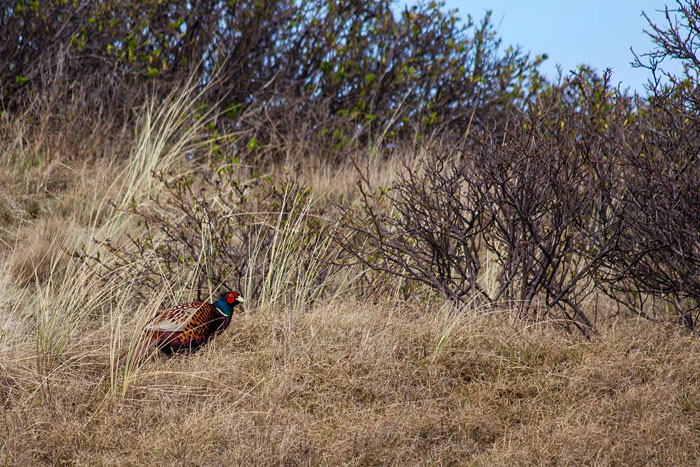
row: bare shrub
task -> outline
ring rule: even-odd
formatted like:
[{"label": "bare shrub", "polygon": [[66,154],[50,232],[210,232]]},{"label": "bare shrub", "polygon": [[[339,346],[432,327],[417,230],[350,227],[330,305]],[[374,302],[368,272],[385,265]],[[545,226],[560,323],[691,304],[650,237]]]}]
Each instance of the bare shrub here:
[{"label": "bare shrub", "polygon": [[[599,279],[602,289],[626,308],[647,317],[668,317],[677,320],[690,329],[696,329],[700,318],[700,160],[700,84],[697,73],[700,68],[697,45],[699,34],[700,9],[698,1],[679,1],[674,8],[666,7],[664,23],[655,24],[647,17],[650,27],[647,33],[657,47],[652,52],[637,58],[637,65],[650,69],[649,96],[636,102],[637,109],[624,136],[615,140],[617,160],[622,170],[616,190],[620,206],[619,215],[622,226],[616,247]],[[684,70],[680,76],[665,71],[662,67],[664,59],[680,60]],[[654,304],[659,302],[666,305],[663,310]]]},{"label": "bare shrub", "polygon": [[479,276],[482,266],[481,252],[483,243],[481,235],[487,226],[483,193],[475,188],[475,176],[466,160],[456,164],[444,154],[431,153],[416,170],[407,166],[389,191],[372,186],[366,172],[357,167],[360,178],[358,182],[361,195],[359,204],[342,206],[342,224],[348,228],[336,232],[335,239],[349,255],[372,269],[428,285],[445,296],[463,302],[473,299],[491,302],[491,298]]},{"label": "bare shrub", "polygon": [[[635,54],[635,61],[633,65],[650,71],[648,87],[651,92],[657,91],[664,87],[664,83],[668,83],[680,90],[686,80],[697,84],[697,72],[700,68],[699,40],[700,36],[700,2],[696,0],[676,0],[669,5],[664,5],[664,19],[657,24],[645,13],[642,13],[647,22],[648,28],[644,31],[655,46],[653,50],[639,55]],[[665,70],[664,63],[671,60],[680,62],[683,71],[679,74]]]},{"label": "bare shrub", "polygon": [[240,165],[226,165],[216,169],[208,168],[183,175],[160,173],[155,176],[164,191],[142,205],[133,204],[124,211],[139,221],[145,233],[140,236],[128,236],[127,243],[117,243],[109,239],[99,242],[106,251],[98,255],[80,255],[95,266],[95,270],[103,280],[120,284],[130,284],[137,278],[139,289],[135,294],[152,295],[168,284],[184,296],[202,299],[212,296],[222,287],[241,291],[247,299],[253,299],[262,304],[280,299],[285,290],[298,304],[314,298],[323,292],[331,267],[318,261],[318,257],[329,253],[325,232],[333,228],[315,214],[310,189],[298,185],[289,178],[257,177],[251,180],[242,180]]},{"label": "bare shrub", "polygon": [[[630,112],[629,101],[610,88],[607,75],[600,79],[586,69],[577,76],[540,94],[523,113],[513,113],[505,128],[497,132],[476,131],[457,153],[431,151],[416,172],[405,166],[402,177],[388,190],[372,186],[367,175],[360,170],[360,204],[341,206],[343,222],[350,230],[335,238],[348,254],[373,269],[429,285],[443,295],[462,303],[476,299],[482,303],[515,305],[524,317],[556,317],[587,333],[594,327],[581,305],[593,289],[593,279],[598,268],[615,247],[620,228],[618,212],[620,207],[612,193],[620,171],[609,145],[624,134],[625,121]],[[488,275],[482,267],[487,256],[491,262]]]},{"label": "bare shrub", "polygon": [[624,177],[622,182],[621,213],[624,225],[615,253],[607,264],[608,273],[604,278],[604,285],[619,302],[639,313],[655,313],[648,304],[650,298],[658,299],[670,305],[672,313],[688,327],[694,329],[700,316],[700,241],[699,237],[700,215],[700,130],[697,113],[686,106],[686,100],[676,91],[671,90],[662,95],[658,92],[644,107],[641,121],[632,136],[640,143],[637,148],[623,152]]}]

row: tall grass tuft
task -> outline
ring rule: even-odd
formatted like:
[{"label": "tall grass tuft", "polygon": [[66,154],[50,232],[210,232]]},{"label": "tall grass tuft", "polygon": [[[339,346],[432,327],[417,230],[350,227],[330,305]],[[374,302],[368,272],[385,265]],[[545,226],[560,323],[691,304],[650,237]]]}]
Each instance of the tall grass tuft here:
[{"label": "tall grass tuft", "polygon": [[[48,382],[75,362],[87,335],[104,344],[107,357],[103,363],[113,369],[115,357],[125,349],[124,338],[133,344],[143,323],[129,323],[135,314],[128,311],[134,306],[132,291],[139,288],[138,277],[128,284],[98,283],[91,266],[78,257],[92,256],[100,257],[108,264],[112,261],[94,239],[121,238],[133,232],[134,225],[124,208],[148,201],[148,195],[154,188],[154,173],[171,169],[179,161],[186,160],[189,152],[210,142],[201,136],[214,114],[208,113],[195,117],[198,94],[196,84],[190,81],[183,90],[173,93],[160,103],[155,98],[146,103],[136,126],[134,144],[127,160],[106,159],[98,160],[98,168],[87,173],[88,177],[76,177],[76,183],[68,186],[67,194],[74,198],[72,210],[61,207],[67,214],[63,218],[60,212],[47,221],[21,223],[27,244],[19,246],[19,235],[15,237],[15,249],[3,260],[22,278],[20,295],[8,312],[27,329],[31,329],[37,370],[42,381]],[[114,371],[110,373],[110,395],[123,397],[138,373],[136,365],[127,365],[127,372],[120,381]],[[144,322],[162,302],[168,302],[180,293],[176,290],[165,288],[160,296],[140,307],[136,316]],[[7,142],[20,154],[27,151],[18,142],[19,137]],[[16,164],[6,160],[13,171]]]}]

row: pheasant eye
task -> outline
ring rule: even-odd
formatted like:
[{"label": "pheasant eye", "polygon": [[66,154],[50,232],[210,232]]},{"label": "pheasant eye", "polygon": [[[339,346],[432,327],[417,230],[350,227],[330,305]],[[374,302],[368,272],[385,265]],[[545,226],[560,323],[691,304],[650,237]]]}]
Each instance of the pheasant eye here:
[{"label": "pheasant eye", "polygon": [[236,294],[234,293],[229,293],[226,299],[229,304],[233,304],[236,298]]}]

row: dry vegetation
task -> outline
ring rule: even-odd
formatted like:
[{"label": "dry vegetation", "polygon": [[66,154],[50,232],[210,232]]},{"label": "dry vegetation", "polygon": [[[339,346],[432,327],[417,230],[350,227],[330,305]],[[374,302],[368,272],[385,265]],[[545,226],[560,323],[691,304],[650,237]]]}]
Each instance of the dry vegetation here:
[{"label": "dry vegetation", "polygon": [[[114,372],[114,356],[130,345],[144,317],[181,296],[179,278],[167,278],[160,294],[138,302],[139,282],[109,283],[97,280],[92,265],[65,254],[86,245],[90,254],[100,247],[90,240],[143,235],[143,228],[132,215],[112,208],[110,204],[148,207],[163,188],[152,176],[160,170],[188,168],[174,163],[190,150],[194,132],[179,132],[173,142],[168,116],[188,105],[186,99],[172,101],[145,113],[134,138],[96,152],[91,159],[71,159],[69,146],[25,145],[20,138],[6,138],[3,149],[0,248],[3,271],[0,284],[0,464],[154,465],[311,464],[624,464],[697,465],[700,460],[700,341],[688,329],[619,316],[598,321],[599,334],[588,340],[578,333],[568,334],[547,322],[520,321],[513,312],[454,305],[417,286],[402,294],[400,279],[374,276],[358,267],[335,272],[323,299],[313,300],[298,291],[301,257],[318,251],[284,250],[285,241],[268,245],[281,253],[269,264],[276,277],[264,276],[259,291],[225,334],[198,353],[168,359],[158,355],[140,367]],[[305,164],[299,179],[312,187],[311,204],[330,210],[329,197],[358,197],[353,169],[314,165],[302,154],[285,162]],[[372,158],[369,172],[381,185],[388,186],[407,154]],[[363,296],[368,280],[392,281],[382,296]],[[279,238],[288,239],[295,224],[278,224]],[[116,164],[113,152],[131,155]],[[7,134],[19,134],[22,128],[7,126]]]},{"label": "dry vegetation", "polygon": [[[610,75],[585,68],[550,83],[537,70],[543,58],[502,47],[487,14],[479,23],[443,10],[440,2],[424,2],[395,13],[390,0],[289,2],[282,0],[197,3],[197,9],[174,0],[87,2],[12,2],[0,8],[0,27],[12,32],[0,47],[0,442],[0,465],[426,465],[700,465],[700,158],[700,40],[700,1],[677,0],[662,23],[646,31],[656,48],[636,61],[651,72],[646,98],[614,88]],[[247,301],[227,331],[195,354],[115,365],[119,355],[134,349],[147,319],[166,305],[216,296],[223,289],[236,289]],[[659,65],[667,57],[683,62],[682,75],[666,74]]]},{"label": "dry vegetation", "polygon": [[5,416],[3,461],[12,464],[165,464],[230,465],[351,463],[368,464],[473,463],[485,465],[514,464],[629,464],[696,465],[700,457],[698,442],[697,395],[700,347],[696,339],[640,323],[617,323],[594,342],[573,341],[545,328],[529,328],[469,313],[453,314],[406,305],[369,307],[354,302],[326,303],[297,315],[251,310],[239,318],[227,335],[196,355],[148,362],[125,399],[109,398],[106,336],[80,336],[61,364],[42,383],[27,350],[3,358]]}]

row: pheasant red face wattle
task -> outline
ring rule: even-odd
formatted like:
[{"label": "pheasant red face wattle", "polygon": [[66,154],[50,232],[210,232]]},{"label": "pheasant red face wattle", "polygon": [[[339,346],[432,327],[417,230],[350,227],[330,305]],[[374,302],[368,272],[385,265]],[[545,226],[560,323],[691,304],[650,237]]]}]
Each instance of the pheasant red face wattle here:
[{"label": "pheasant red face wattle", "polygon": [[232,293],[228,293],[226,297],[226,300],[228,304],[233,305],[237,298],[238,298],[238,294],[233,292]]}]

